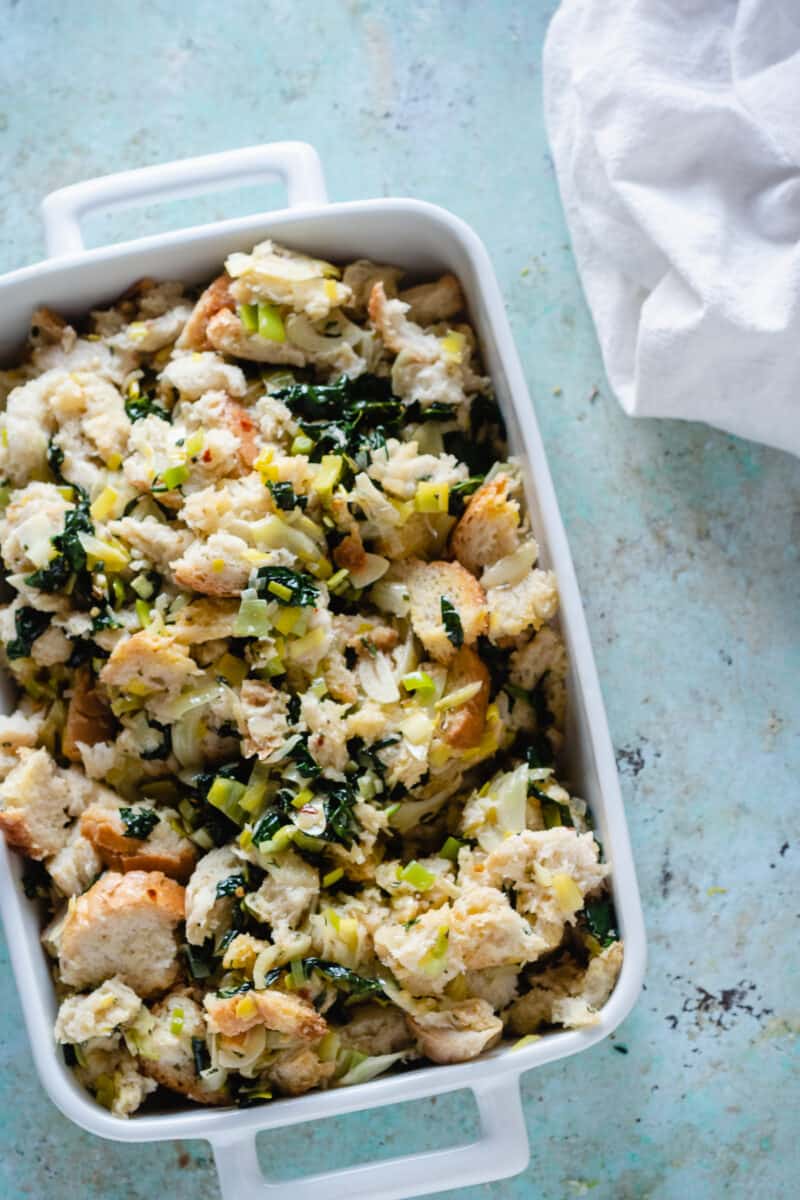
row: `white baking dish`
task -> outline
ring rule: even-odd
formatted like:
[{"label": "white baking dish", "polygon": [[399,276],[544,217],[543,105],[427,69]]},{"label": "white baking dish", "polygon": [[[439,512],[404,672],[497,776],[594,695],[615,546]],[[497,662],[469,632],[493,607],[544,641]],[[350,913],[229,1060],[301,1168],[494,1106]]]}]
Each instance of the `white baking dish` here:
[{"label": "white baking dish", "polygon": [[[33,308],[43,303],[70,315],[115,298],[142,275],[200,283],[215,274],[226,255],[269,236],[306,252],[342,261],[364,256],[429,274],[450,269],[460,278],[507,424],[512,449],[528,466],[528,500],[544,560],[557,572],[561,597],[561,618],[571,661],[571,727],[569,731],[569,774],[575,790],[589,801],[613,872],[613,893],[626,950],[621,977],[595,1028],[553,1033],[516,1052],[502,1046],[471,1063],[424,1068],[351,1088],[315,1093],[248,1109],[185,1109],[123,1120],[112,1116],[83,1091],[65,1065],[52,1036],[55,1003],[48,963],[40,945],[37,915],[20,887],[21,863],[0,841],[0,906],[37,1069],[51,1100],[75,1123],[100,1136],[128,1142],[203,1137],[213,1143],[224,1200],[265,1200],[290,1191],[295,1200],[357,1200],[393,1200],[476,1184],[522,1172],[530,1155],[518,1086],[521,1072],[587,1048],[609,1034],[631,1010],[641,987],[646,957],[643,921],[612,748],[583,611],[541,440],[493,269],[482,243],[467,225],[441,208],[406,198],[327,205],[319,160],[310,145],[282,142],[116,175],[69,187],[50,195],[42,205],[50,259],[0,278],[0,359],[9,359],[25,337]],[[470,1087],[479,1106],[482,1134],[475,1143],[277,1184],[264,1180],[256,1156],[255,1134],[262,1130],[432,1095]],[[83,248],[78,222],[89,210],[242,185],[278,175],[287,183],[290,208],[283,211],[226,221],[93,250]],[[5,682],[6,708],[14,702]]]}]

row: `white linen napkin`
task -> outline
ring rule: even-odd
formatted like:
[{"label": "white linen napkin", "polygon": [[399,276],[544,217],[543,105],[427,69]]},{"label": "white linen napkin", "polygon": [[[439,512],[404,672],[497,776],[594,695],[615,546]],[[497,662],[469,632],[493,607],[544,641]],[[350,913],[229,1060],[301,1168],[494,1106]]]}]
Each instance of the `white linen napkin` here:
[{"label": "white linen napkin", "polygon": [[595,321],[608,378],[624,409],[631,415],[696,419],[800,455],[800,0],[602,0],[563,0],[550,25],[543,56],[545,120],[579,271]]}]

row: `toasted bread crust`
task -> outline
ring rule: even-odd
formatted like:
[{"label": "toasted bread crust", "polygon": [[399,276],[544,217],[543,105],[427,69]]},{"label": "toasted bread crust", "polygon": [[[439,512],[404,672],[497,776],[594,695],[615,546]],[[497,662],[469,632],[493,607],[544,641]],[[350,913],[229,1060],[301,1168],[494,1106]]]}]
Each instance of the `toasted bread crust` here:
[{"label": "toasted bread crust", "polygon": [[230,292],[231,280],[226,273],[215,279],[204,291],[199,298],[178,340],[178,347],[196,350],[206,350],[211,349],[206,332],[209,321],[218,313],[224,309],[233,309],[236,303]]},{"label": "toasted bread crust", "polygon": [[412,559],[407,566],[406,580],[409,588],[411,607],[411,622],[415,632],[433,658],[442,663],[450,663],[458,650],[445,631],[441,610],[441,599],[446,598],[452,603],[460,619],[464,644],[470,646],[486,631],[488,620],[485,595],[481,584],[458,562],[424,562]]},{"label": "toasted bread crust", "polygon": [[473,649],[465,644],[455,655],[448,672],[446,689],[448,694],[473,683],[480,683],[480,690],[464,704],[446,711],[441,723],[442,738],[453,748],[466,749],[480,742],[485,724],[490,690],[490,678],[488,669]]},{"label": "toasted bread crust", "polygon": [[292,995],[273,988],[262,991],[251,991],[224,998],[209,993],[204,999],[209,1030],[231,1036],[237,1036],[260,1024],[301,1041],[312,1042],[321,1039],[328,1031],[328,1024],[309,1001],[298,995]]},{"label": "toasted bread crust", "polygon": [[197,854],[192,844],[187,839],[183,839],[178,850],[172,854],[149,847],[147,840],[127,836],[124,823],[117,812],[97,806],[92,806],[83,813],[80,822],[81,832],[93,845],[109,870],[124,873],[133,871],[150,872],[161,872],[169,878],[186,884],[196,864]]},{"label": "toasted bread crust", "polygon": [[82,762],[77,742],[91,746],[111,739],[115,732],[116,722],[104,696],[94,683],[90,669],[86,665],[76,671],[71,698],[69,702],[62,741],[62,751],[67,758],[76,763]]},{"label": "toasted bread crust", "polygon": [[463,514],[452,532],[450,540],[450,551],[459,562],[474,574],[478,574],[482,568],[513,552],[517,543],[517,530],[519,523],[519,504],[508,497],[512,482],[507,475],[500,474],[480,487],[471,497]]}]

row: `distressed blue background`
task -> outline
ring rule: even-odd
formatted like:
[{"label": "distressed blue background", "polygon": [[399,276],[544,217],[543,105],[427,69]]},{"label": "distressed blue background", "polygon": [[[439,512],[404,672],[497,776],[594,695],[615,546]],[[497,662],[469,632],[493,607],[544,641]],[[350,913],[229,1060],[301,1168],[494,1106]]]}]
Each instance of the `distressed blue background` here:
[{"label": "distressed blue background", "polygon": [[[630,422],[610,397],[569,249],[541,120],[540,48],[553,3],[331,0],[186,4],[2,0],[0,128],[0,270],[28,263],[44,253],[36,206],[48,189],[109,171],[267,140],[300,137],[318,146],[333,200],[409,193],[448,206],[476,227],[494,258],[541,423],[585,601],[622,776],[650,935],[648,990],[616,1039],[523,1079],[533,1164],[522,1178],[461,1192],[465,1200],[556,1198],[796,1197],[798,1193],[797,959],[798,597],[800,463],[693,424]],[[100,1142],[70,1126],[49,1104],[34,1077],[5,951],[0,976],[0,1197],[46,1200],[216,1200],[219,1191],[204,1142],[136,1148]],[[474,1127],[472,1100],[461,1094],[264,1137],[266,1160],[280,1173],[360,1161],[457,1140]],[[275,205],[278,196],[262,190],[99,219],[89,227],[94,242]]]}]

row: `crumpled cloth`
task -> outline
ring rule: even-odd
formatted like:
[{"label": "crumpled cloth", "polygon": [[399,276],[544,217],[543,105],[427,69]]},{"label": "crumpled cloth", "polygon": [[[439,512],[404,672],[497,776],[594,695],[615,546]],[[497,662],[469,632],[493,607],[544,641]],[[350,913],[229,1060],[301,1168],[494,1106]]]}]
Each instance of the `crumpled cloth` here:
[{"label": "crumpled cloth", "polygon": [[597,330],[608,380],[628,414],[701,420],[730,432],[800,454],[800,0],[564,0],[551,21],[543,54],[545,120],[578,267]]}]

